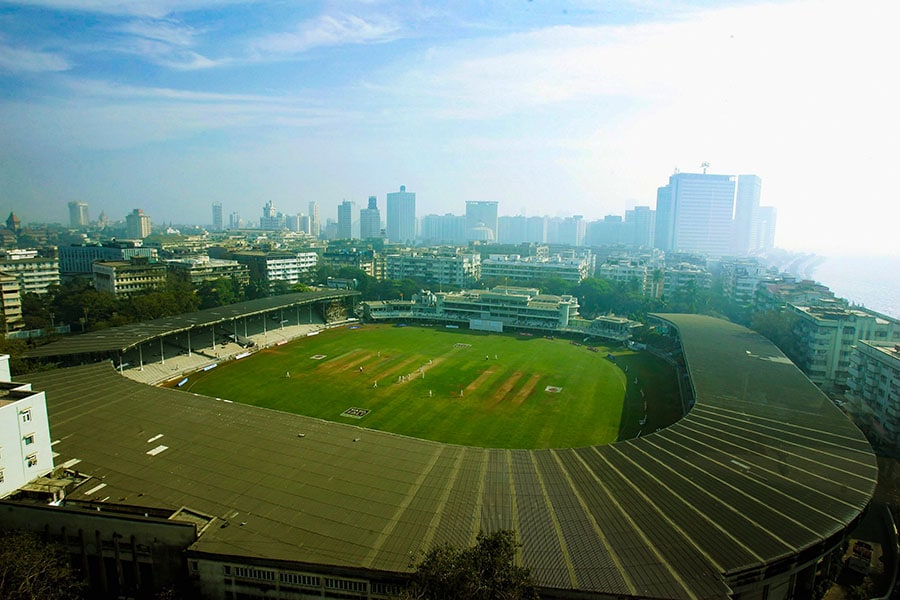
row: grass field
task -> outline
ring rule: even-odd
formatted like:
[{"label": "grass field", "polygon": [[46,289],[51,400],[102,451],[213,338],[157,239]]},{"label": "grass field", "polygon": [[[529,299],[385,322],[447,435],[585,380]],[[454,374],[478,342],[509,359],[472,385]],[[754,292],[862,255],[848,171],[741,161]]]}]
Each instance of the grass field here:
[{"label": "grass field", "polygon": [[[261,351],[250,357],[191,375],[183,390],[309,416],[438,441],[473,446],[507,448],[574,447],[612,442],[624,433],[630,437],[655,423],[639,423],[645,414],[644,377],[658,378],[671,395],[675,377],[659,372],[663,361],[617,348],[615,363],[607,358],[608,348],[598,346],[596,352],[568,340],[505,334],[491,334],[438,327],[400,327],[385,325],[364,325],[358,328],[341,328]],[[345,414],[350,408],[363,409],[354,416]]]}]

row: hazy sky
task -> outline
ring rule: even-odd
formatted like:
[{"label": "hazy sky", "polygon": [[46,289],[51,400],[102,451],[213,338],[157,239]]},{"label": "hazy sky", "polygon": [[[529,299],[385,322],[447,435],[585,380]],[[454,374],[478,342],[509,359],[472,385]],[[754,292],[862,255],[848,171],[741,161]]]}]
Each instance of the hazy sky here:
[{"label": "hazy sky", "polygon": [[85,200],[94,219],[102,209],[114,220],[140,206],[157,222],[210,222],[212,201],[257,222],[266,200],[287,214],[305,212],[309,200],[319,201],[323,216],[336,216],[337,203],[377,195],[383,212],[386,193],[405,185],[417,194],[418,213],[463,213],[465,200],[499,200],[501,214],[602,217],[640,204],[655,207],[656,190],[676,168],[689,173],[708,160],[714,173],[753,173],[763,178],[762,204],[778,207],[778,246],[822,252],[900,254],[900,202],[891,180],[900,164],[898,9],[893,2],[721,2],[662,0],[309,1],[171,0],[0,0],[0,219],[13,209],[23,221],[67,221],[66,202]]}]

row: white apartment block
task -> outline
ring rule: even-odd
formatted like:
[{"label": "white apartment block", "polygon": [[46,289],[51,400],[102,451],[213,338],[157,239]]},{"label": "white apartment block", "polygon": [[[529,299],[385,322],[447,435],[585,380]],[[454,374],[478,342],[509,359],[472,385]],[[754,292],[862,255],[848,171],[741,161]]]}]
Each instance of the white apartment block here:
[{"label": "white apartment block", "polygon": [[232,255],[235,260],[248,266],[251,280],[266,281],[270,286],[276,281],[285,281],[290,284],[295,284],[306,280],[309,273],[315,269],[318,262],[318,255],[314,252],[303,252],[299,253],[283,251],[264,252],[260,251],[247,251],[245,252],[237,252]]},{"label": "white apartment block", "polygon": [[20,283],[21,293],[33,293],[42,294],[46,293],[50,285],[60,285],[60,271],[58,259],[45,258],[38,256],[37,250],[29,249],[18,249],[14,250],[5,250],[0,257],[0,271],[16,276]]},{"label": "white apartment block", "polygon": [[394,254],[386,256],[386,279],[397,280],[407,278],[416,278],[435,283],[464,287],[473,283],[481,278],[481,259],[480,254],[456,252],[451,253],[429,252],[414,252]]},{"label": "white apartment block", "polygon": [[598,266],[595,277],[618,283],[627,284],[635,280],[643,295],[658,297],[662,290],[662,270],[641,261],[620,260],[614,263],[608,262]]},{"label": "white apartment block", "polygon": [[860,340],[894,344],[900,342],[900,321],[862,308],[844,308],[837,306],[805,306],[788,305],[788,309],[797,319],[793,331],[797,346],[798,356],[793,357],[798,365],[815,384],[825,387],[842,387],[846,384],[850,371],[852,349]]},{"label": "white apartment block", "polygon": [[900,345],[896,344],[859,341],[853,349],[850,359],[849,375],[847,381],[850,410],[855,414],[857,423],[878,441],[896,451],[900,448]]},{"label": "white apartment block", "polygon": [[678,291],[683,290],[692,286],[696,289],[710,288],[712,281],[712,275],[706,269],[687,263],[681,263],[672,267],[667,267],[664,272],[663,285],[664,294],[670,295]]},{"label": "white apartment block", "polygon": [[310,274],[316,270],[318,265],[319,255],[315,252],[298,252],[296,256],[298,263],[299,272],[304,275]]},{"label": "white apartment block", "polygon": [[765,267],[754,260],[741,260],[739,261],[729,261],[722,264],[722,275],[723,293],[732,300],[744,306],[755,306],[757,294],[760,284],[772,279]]},{"label": "white apartment block", "polygon": [[483,260],[481,266],[481,278],[495,278],[507,281],[530,281],[555,278],[576,283],[580,282],[591,274],[592,266],[592,256],[568,257],[557,255],[544,259],[540,259],[536,257],[525,257],[515,254],[509,255],[489,255],[488,259]]},{"label": "white apartment block", "polygon": [[4,498],[28,483],[51,472],[54,468],[48,417],[44,392],[33,392],[29,384],[14,383],[10,381],[9,355],[0,355],[0,498]]},{"label": "white apartment block", "polygon": [[283,256],[273,255],[266,258],[266,269],[267,277],[270,282],[280,280],[286,281],[292,284],[296,283],[300,281],[300,266],[296,256]]}]

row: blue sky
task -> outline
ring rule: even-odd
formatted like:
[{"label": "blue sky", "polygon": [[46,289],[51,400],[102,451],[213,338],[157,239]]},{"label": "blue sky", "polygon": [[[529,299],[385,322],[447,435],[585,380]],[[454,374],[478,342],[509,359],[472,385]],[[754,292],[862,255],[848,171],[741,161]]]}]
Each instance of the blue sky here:
[{"label": "blue sky", "polygon": [[695,171],[707,160],[713,173],[755,173],[763,179],[763,203],[779,208],[778,245],[825,253],[900,254],[899,210],[891,180],[900,158],[896,59],[900,44],[891,26],[900,10],[888,2],[677,2],[673,0],[420,2],[371,0],[324,2],[169,0],[0,0],[0,212],[14,211],[25,221],[65,221],[68,200],[87,201],[93,218],[102,210],[115,220],[139,206],[157,222],[210,222],[212,201],[255,221],[267,200],[287,214],[305,212],[308,201],[317,200],[324,216],[336,216],[337,203],[377,195],[383,209],[385,194],[403,185],[417,193],[418,213],[463,213],[465,200],[499,200],[501,214],[602,217],[638,205],[655,205],[655,193],[674,170]]}]

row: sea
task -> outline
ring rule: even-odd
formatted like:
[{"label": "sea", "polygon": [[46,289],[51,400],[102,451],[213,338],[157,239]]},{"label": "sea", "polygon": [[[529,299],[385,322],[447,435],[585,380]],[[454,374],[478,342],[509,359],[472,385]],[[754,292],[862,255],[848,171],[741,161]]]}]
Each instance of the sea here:
[{"label": "sea", "polygon": [[900,318],[900,257],[888,257],[818,256],[814,262],[808,266],[807,276],[827,286],[838,296],[846,299],[853,303],[896,318]]}]

